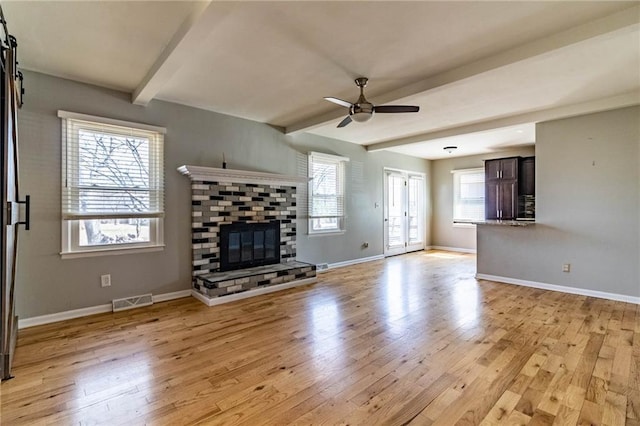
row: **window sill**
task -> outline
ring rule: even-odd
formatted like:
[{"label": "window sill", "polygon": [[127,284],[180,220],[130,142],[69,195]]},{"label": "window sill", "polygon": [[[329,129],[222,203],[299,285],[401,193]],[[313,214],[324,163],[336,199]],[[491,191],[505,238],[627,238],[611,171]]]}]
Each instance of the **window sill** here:
[{"label": "window sill", "polygon": [[346,233],[346,231],[344,230],[340,230],[338,231],[315,232],[310,232],[306,234],[310,237],[312,237],[331,236],[342,235]]},{"label": "window sill", "polygon": [[61,252],[60,255],[62,259],[70,259],[92,257],[103,256],[120,255],[141,253],[163,251],[165,246],[164,244],[159,245],[140,247],[127,247],[109,248],[83,251]]}]

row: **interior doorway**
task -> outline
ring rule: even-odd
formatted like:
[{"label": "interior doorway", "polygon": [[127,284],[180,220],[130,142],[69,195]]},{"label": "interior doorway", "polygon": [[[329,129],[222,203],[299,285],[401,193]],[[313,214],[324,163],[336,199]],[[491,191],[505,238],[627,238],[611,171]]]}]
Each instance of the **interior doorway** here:
[{"label": "interior doorway", "polygon": [[390,256],[424,249],[425,245],[425,174],[394,169],[384,169],[384,256]]}]

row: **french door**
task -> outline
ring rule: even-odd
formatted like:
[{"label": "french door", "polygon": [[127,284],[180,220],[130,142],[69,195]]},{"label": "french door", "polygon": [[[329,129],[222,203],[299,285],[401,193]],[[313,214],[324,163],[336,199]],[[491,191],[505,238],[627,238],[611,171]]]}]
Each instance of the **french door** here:
[{"label": "french door", "polygon": [[389,256],[425,249],[425,201],[425,177],[421,174],[398,170],[384,169],[384,255]]}]

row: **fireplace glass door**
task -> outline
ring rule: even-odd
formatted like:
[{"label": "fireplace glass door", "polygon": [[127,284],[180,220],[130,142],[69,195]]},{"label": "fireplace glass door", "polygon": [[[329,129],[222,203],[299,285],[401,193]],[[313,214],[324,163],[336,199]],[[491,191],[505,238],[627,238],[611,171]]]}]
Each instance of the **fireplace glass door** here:
[{"label": "fireplace glass door", "polygon": [[238,223],[220,226],[220,271],[240,269],[256,266],[279,263],[280,229],[279,220],[268,223]]}]

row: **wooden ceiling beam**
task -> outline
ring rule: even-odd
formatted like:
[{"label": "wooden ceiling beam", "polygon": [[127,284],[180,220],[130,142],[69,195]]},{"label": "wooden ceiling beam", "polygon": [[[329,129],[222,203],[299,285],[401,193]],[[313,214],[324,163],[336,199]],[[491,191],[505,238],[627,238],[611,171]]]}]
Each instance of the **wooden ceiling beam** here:
[{"label": "wooden ceiling beam", "polygon": [[203,2],[183,23],[132,94],[132,103],[145,106],[153,99],[166,83],[193,55],[193,51],[206,39],[216,26],[220,16],[219,9],[215,10],[213,2]]}]

